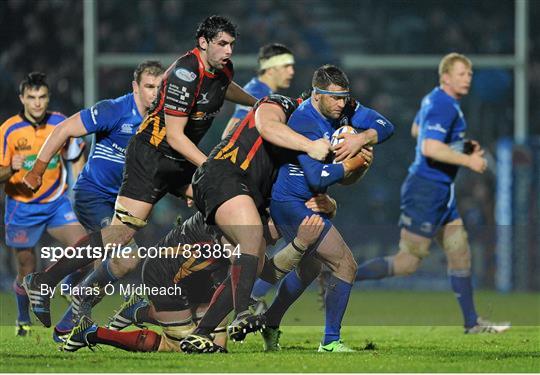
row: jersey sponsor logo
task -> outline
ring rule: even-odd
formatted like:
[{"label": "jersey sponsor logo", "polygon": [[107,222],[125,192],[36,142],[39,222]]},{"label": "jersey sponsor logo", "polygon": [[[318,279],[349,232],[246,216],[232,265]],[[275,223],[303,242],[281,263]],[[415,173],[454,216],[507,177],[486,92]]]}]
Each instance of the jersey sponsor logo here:
[{"label": "jersey sponsor logo", "polygon": [[198,100],[197,99],[197,104],[208,104],[209,102],[209,100],[207,98],[208,92],[206,93],[201,93],[202,98]]},{"label": "jersey sponsor logo", "polygon": [[216,111],[211,113],[201,112],[201,111],[193,113],[190,117],[191,119],[196,120],[206,120],[214,118],[219,112],[219,110]]},{"label": "jersey sponsor logo", "polygon": [[446,132],[448,131],[444,128],[443,128],[441,124],[438,123],[434,125],[428,125],[426,126],[427,130],[431,130],[440,132],[444,134],[448,133]]},{"label": "jersey sponsor logo", "polygon": [[133,124],[127,123],[125,123],[121,125],[121,133],[132,134],[133,132]]},{"label": "jersey sponsor logo", "polygon": [[181,80],[185,81],[186,82],[193,82],[197,76],[196,75],[195,73],[188,70],[184,68],[180,68],[175,71],[175,75]]},{"label": "jersey sponsor logo", "polygon": [[384,127],[385,127],[387,123],[382,119],[377,119],[376,122],[377,123]]},{"label": "jersey sponsor logo", "polygon": [[28,142],[27,138],[20,138],[17,140],[17,144],[15,146],[15,150],[18,151],[22,151],[29,150],[31,149],[31,145],[28,144]]},{"label": "jersey sponsor logo", "polygon": [[184,85],[181,90],[179,98],[184,101],[185,100],[190,97],[190,93],[186,91],[188,90],[187,89]]},{"label": "jersey sponsor logo", "polygon": [[[25,158],[22,168],[27,171],[31,170],[34,165],[37,158],[36,154],[32,155],[30,155]],[[55,155],[48,164],[47,169],[54,169],[58,167],[59,161],[60,160],[59,155]]]}]

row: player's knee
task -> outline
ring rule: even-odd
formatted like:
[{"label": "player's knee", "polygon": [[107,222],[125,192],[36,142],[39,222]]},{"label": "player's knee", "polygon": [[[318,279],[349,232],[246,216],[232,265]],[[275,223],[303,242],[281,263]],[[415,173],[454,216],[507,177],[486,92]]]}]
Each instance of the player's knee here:
[{"label": "player's knee", "polygon": [[406,253],[410,254],[415,257],[419,258],[421,260],[429,255],[429,251],[431,240],[422,237],[411,233],[404,233],[402,230],[402,233],[399,244],[399,253]]},{"label": "player's knee", "polygon": [[114,217],[124,224],[133,229],[138,230],[146,226],[148,222],[144,219],[139,218],[131,214],[128,209],[123,206],[120,202],[116,201],[115,206],[115,213]]},{"label": "player's knee", "polygon": [[350,283],[354,282],[356,275],[357,270],[359,266],[349,250],[342,259],[339,264],[337,270],[333,272],[335,276],[345,281]]},{"label": "player's knee", "polygon": [[180,351],[179,342],[193,332],[196,326],[191,319],[183,321],[167,323],[165,322],[159,322],[162,324],[163,334],[159,347],[158,351],[163,352]]},{"label": "player's knee", "polygon": [[139,333],[136,340],[136,351],[141,352],[156,352],[160,346],[161,341],[162,337],[154,331],[146,329],[142,329]]},{"label": "player's knee", "polygon": [[405,251],[401,250],[399,253],[394,256],[393,265],[394,276],[404,276],[412,274],[417,270],[421,262],[421,258],[415,255]]}]

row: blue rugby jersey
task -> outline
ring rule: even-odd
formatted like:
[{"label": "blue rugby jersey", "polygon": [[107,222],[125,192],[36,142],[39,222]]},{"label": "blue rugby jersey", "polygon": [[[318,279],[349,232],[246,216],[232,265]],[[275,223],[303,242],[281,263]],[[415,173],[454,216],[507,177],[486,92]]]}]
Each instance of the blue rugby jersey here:
[{"label": "blue rugby jersey", "polygon": [[[343,125],[351,125],[360,131],[371,129],[377,130],[378,136],[378,143],[382,143],[394,133],[394,125],[388,120],[377,112],[367,107],[361,105],[356,101],[351,99],[344,108],[342,116],[336,120],[330,120],[321,115],[313,106],[311,100],[304,101],[289,119],[288,125],[297,132],[312,140],[323,138],[329,139],[337,128]],[[330,185],[337,183],[344,177],[344,170],[342,164],[325,164],[311,158],[306,154],[296,153],[294,157],[281,166],[272,191],[272,199],[278,201],[307,200],[317,193],[324,193]]]},{"label": "blue rugby jersey", "polygon": [[136,106],[133,92],[115,99],[103,100],[91,107],[80,112],[82,121],[87,131],[96,135],[96,142],[90,153],[88,160],[75,185],[74,190],[92,191],[105,196],[113,200],[115,199],[121,185],[126,149],[131,138],[136,132],[143,119]]},{"label": "blue rugby jersey", "polygon": [[417,139],[416,152],[415,159],[409,169],[409,173],[429,179],[448,183],[453,181],[459,168],[457,165],[448,164],[435,161],[424,156],[421,151],[422,143],[425,139],[434,139],[447,144],[454,149],[461,152],[463,149],[463,144],[467,125],[458,101],[444,92],[441,88],[437,87],[422,99],[420,110],[419,110],[415,118],[415,122],[419,125],[419,131]]},{"label": "blue rugby jersey", "polygon": [[[269,86],[259,80],[258,77],[254,77],[244,86],[244,90],[256,98],[260,99],[273,93]],[[245,117],[251,108],[251,107],[240,105],[235,105],[235,111],[232,117],[237,118],[241,120]]]}]

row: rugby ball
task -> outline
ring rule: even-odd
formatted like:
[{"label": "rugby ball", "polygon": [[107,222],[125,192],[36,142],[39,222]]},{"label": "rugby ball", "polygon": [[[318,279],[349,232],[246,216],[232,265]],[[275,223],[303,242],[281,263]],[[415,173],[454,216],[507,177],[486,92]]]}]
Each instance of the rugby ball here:
[{"label": "rugby ball", "polygon": [[[346,126],[342,126],[336,130],[334,132],[332,135],[330,140],[331,146],[335,146],[344,141],[344,139],[339,139],[338,136],[342,134],[357,134],[357,132],[355,128],[351,126],[345,125]],[[333,161],[335,155],[331,154],[331,159],[333,163],[336,163],[341,164],[341,162],[337,162]]]}]

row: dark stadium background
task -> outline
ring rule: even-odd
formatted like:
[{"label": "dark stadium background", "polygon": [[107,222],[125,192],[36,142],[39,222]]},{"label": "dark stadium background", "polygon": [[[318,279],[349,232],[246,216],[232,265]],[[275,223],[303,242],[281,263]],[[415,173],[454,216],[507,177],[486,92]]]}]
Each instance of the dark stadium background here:
[{"label": "dark stadium background", "polygon": [[[257,1],[245,0],[215,2],[166,0],[162,1],[140,0],[135,1],[99,0],[98,4],[97,49],[99,53],[182,54],[193,47],[195,24],[211,13],[228,15],[240,28],[234,55],[254,55],[262,44],[282,41],[294,51],[297,60],[295,78],[287,94],[295,95],[309,87],[312,71],[323,63],[342,64],[341,56],[352,53],[370,55],[443,55],[452,51],[475,55],[509,55],[514,53],[514,1],[396,1],[364,0],[354,1],[294,0]],[[437,84],[436,65],[428,69],[347,69],[354,97],[388,117],[397,127],[394,137],[376,149],[376,160],[367,177],[355,186],[333,188],[330,193],[339,201],[339,213],[335,221],[360,261],[371,257],[396,252],[398,238],[399,190],[413,156],[415,142],[410,136],[410,125],[423,95]],[[0,117],[2,122],[20,109],[17,86],[27,72],[37,70],[47,73],[52,93],[50,108],[71,115],[84,107],[83,66],[83,1],[56,0],[6,0],[0,2]],[[511,68],[476,68],[471,94],[463,100],[462,107],[469,125],[469,135],[480,140],[488,148],[491,165],[497,158],[496,147],[498,139],[512,136],[514,124],[514,74]],[[476,285],[490,289],[495,288],[495,210],[496,168],[481,176],[462,170],[457,183],[459,209],[471,233]],[[533,271],[540,266],[539,238],[540,194],[537,148],[535,162],[527,159],[534,186],[521,200],[526,203],[513,209],[520,212],[527,208],[525,227],[525,246],[514,246],[515,290],[540,290],[540,274]],[[528,91],[529,142],[533,142],[540,134],[540,32],[540,1],[529,1]],[[366,287],[448,289],[443,254],[435,249],[417,274],[412,278],[366,283]],[[97,78],[97,99],[117,97],[131,90],[132,67],[99,67]],[[148,237],[166,232],[179,213],[185,217],[191,212],[181,203],[169,197],[154,210]],[[3,229],[0,229],[2,248],[0,252],[0,285],[7,290],[13,278],[12,256],[5,249]],[[232,105],[226,104],[203,143],[206,150],[216,142],[233,109]],[[235,81],[243,85],[254,75],[254,69],[236,68]]]}]

